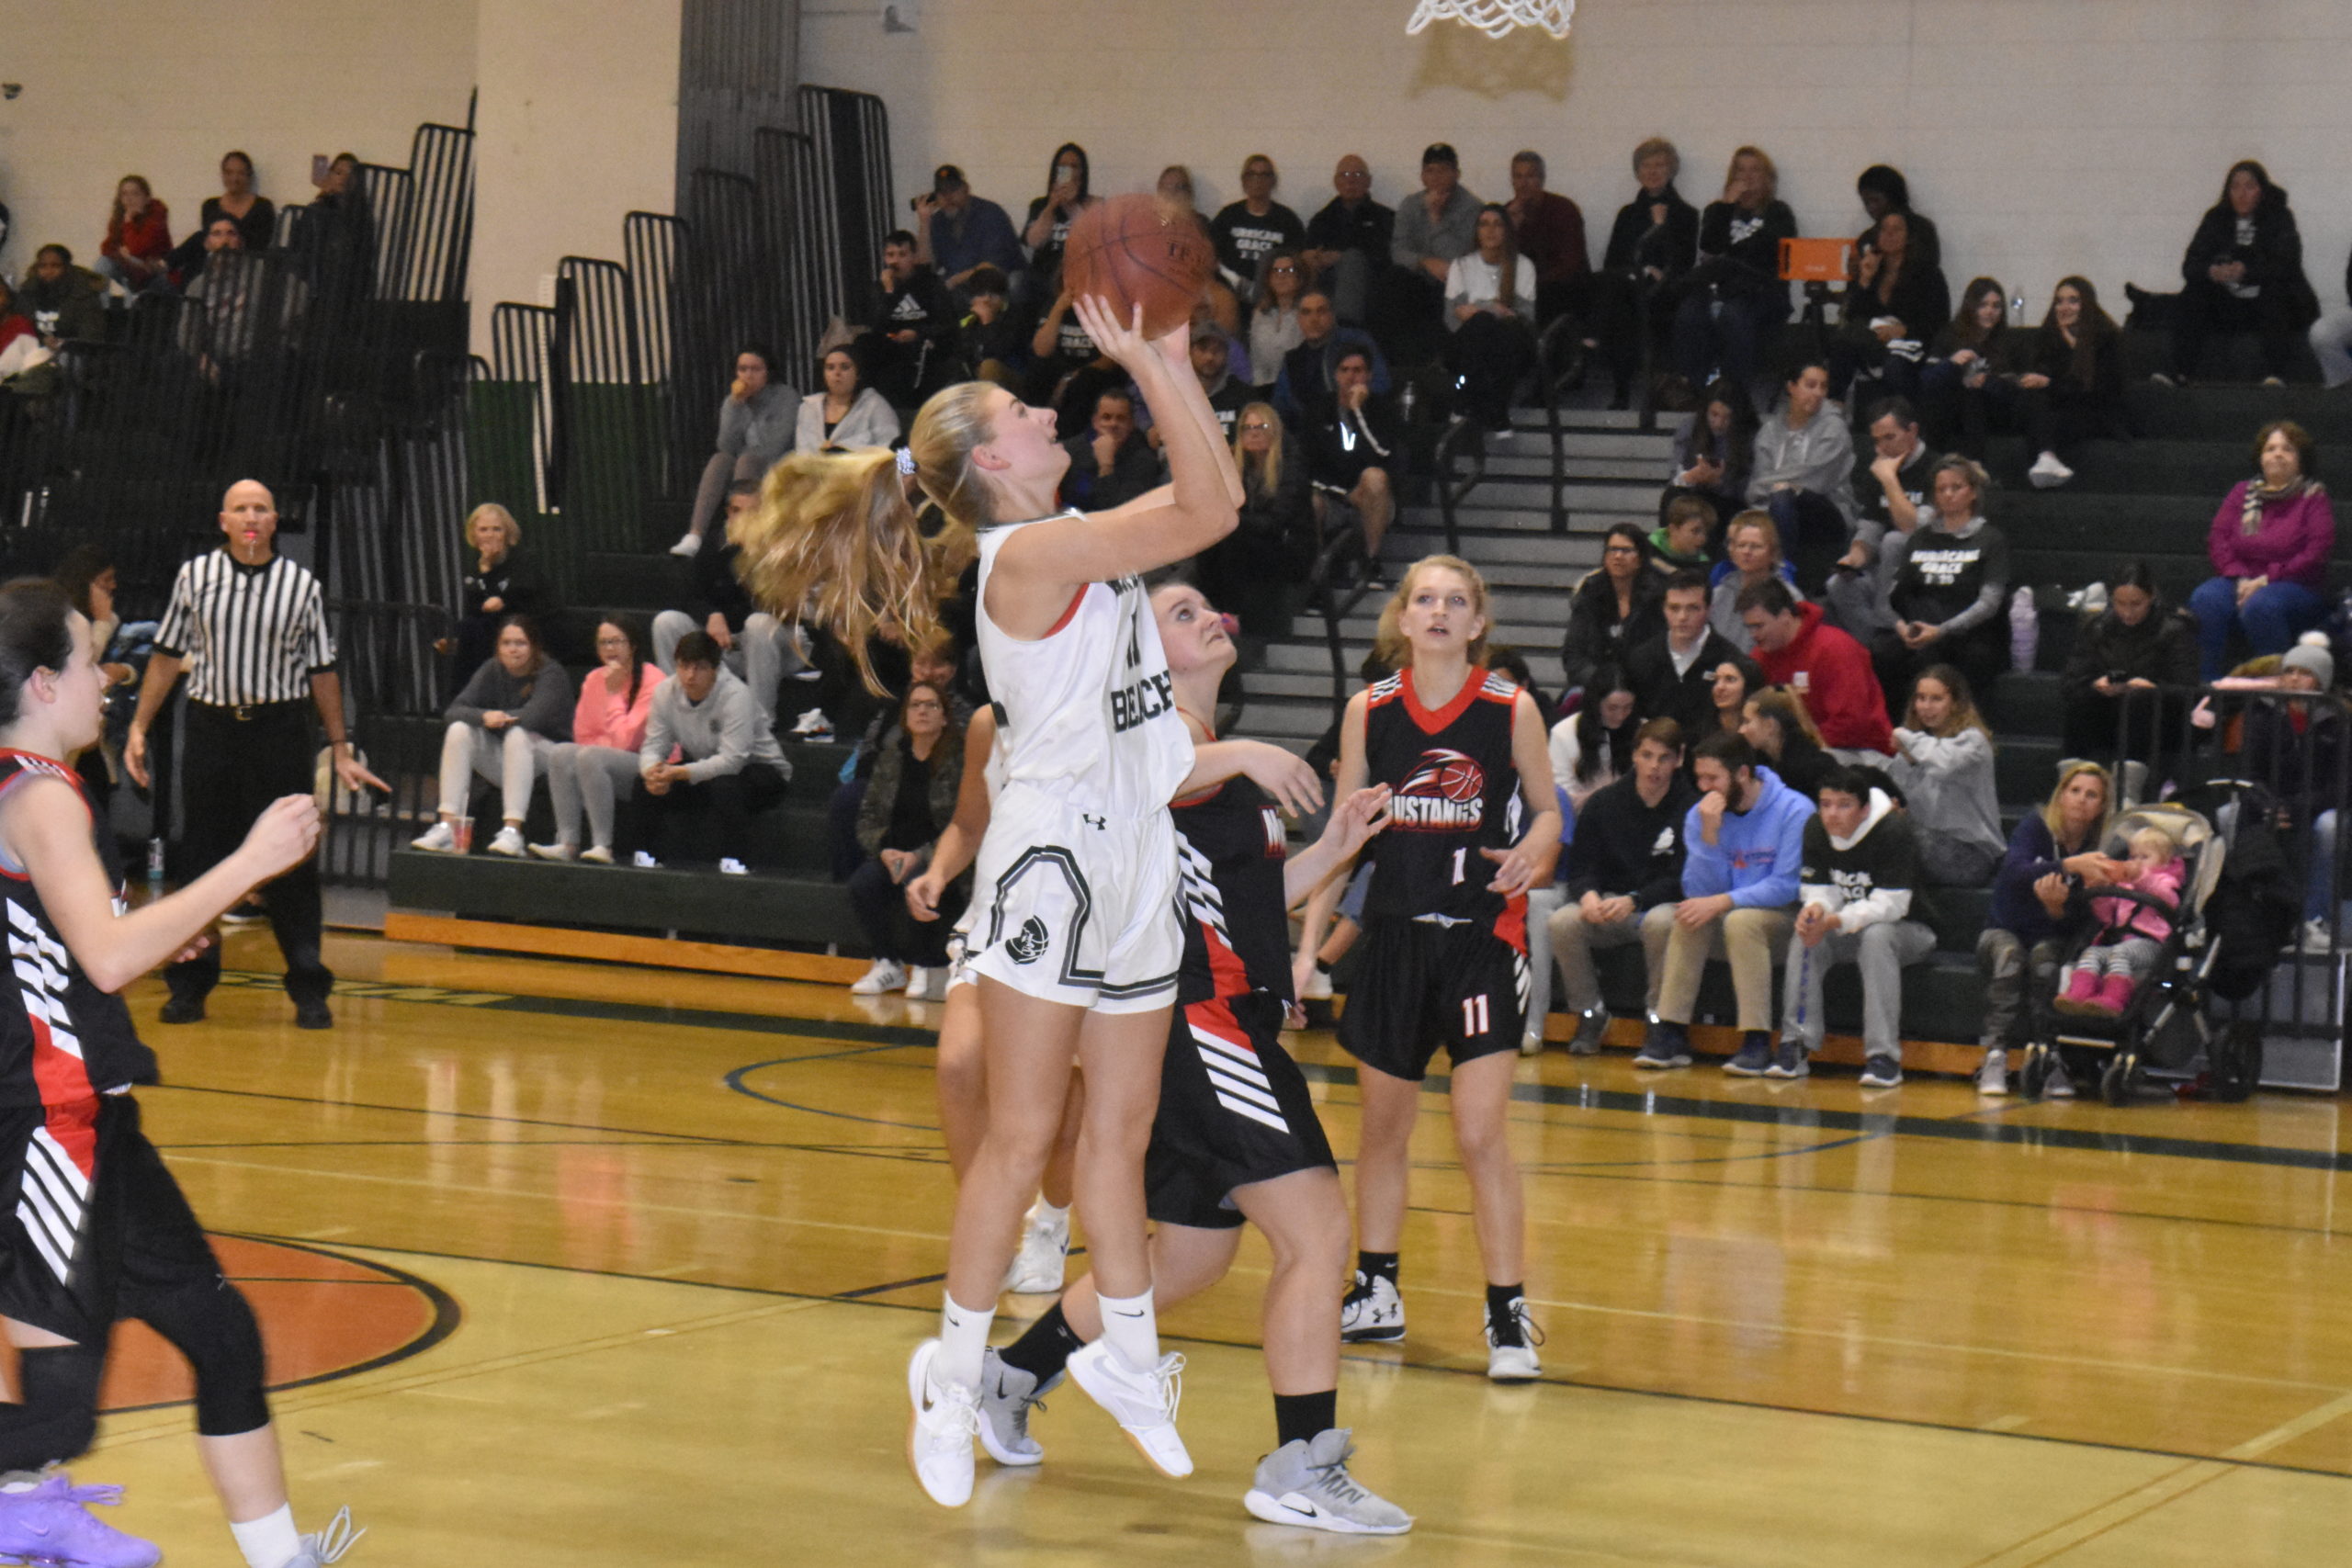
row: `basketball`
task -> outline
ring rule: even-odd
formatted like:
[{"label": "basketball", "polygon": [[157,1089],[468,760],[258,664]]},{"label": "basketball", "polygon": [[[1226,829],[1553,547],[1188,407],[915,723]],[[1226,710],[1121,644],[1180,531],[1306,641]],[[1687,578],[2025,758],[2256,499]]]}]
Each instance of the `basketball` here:
[{"label": "basketball", "polygon": [[1082,211],[1069,229],[1063,261],[1063,284],[1075,296],[1094,296],[1107,301],[1122,322],[1131,321],[1136,305],[1142,306],[1145,336],[1156,339],[1188,321],[1214,266],[1214,254],[1207,233],[1193,217],[1167,209],[1154,195],[1132,194],[1112,197]]},{"label": "basketball", "polygon": [[1441,762],[1434,770],[1437,791],[1449,800],[1464,804],[1479,799],[1484,792],[1485,783],[1483,772],[1476,761],[1466,757],[1456,756]]}]

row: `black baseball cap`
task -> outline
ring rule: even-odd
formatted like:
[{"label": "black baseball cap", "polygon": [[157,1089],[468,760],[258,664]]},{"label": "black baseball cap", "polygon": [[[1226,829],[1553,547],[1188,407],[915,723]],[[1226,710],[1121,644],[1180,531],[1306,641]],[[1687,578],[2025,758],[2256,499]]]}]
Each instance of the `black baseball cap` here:
[{"label": "black baseball cap", "polygon": [[1442,164],[1459,168],[1459,159],[1456,151],[1451,144],[1441,141],[1430,144],[1423,152],[1421,162],[1424,166],[1432,164]]},{"label": "black baseball cap", "polygon": [[934,172],[933,179],[933,190],[934,194],[944,194],[955,189],[968,188],[968,184],[963,172],[958,166],[948,164],[940,165]]}]

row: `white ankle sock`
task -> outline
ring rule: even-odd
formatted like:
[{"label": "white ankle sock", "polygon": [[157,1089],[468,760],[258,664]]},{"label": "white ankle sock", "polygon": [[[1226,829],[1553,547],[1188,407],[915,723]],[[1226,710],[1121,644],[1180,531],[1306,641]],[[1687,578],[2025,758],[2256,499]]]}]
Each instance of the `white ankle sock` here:
[{"label": "white ankle sock", "polygon": [[984,1353],[994,1315],[994,1305],[979,1310],[964,1307],[943,1292],[940,1351],[933,1363],[933,1375],[940,1383],[955,1382],[976,1390],[981,1383]]},{"label": "white ankle sock", "polygon": [[1034,1213],[1039,1217],[1052,1223],[1066,1224],[1070,1212],[1068,1207],[1057,1207],[1041,1194],[1035,1201]]},{"label": "white ankle sock", "polygon": [[1149,1290],[1135,1297],[1123,1299],[1097,1293],[1103,1330],[1102,1337],[1133,1371],[1148,1371],[1157,1365],[1159,1356],[1153,1296]]},{"label": "white ankle sock", "polygon": [[230,1529],[250,1568],[282,1568],[301,1551],[301,1544],[289,1503],[279,1507],[276,1512],[256,1520],[242,1523],[231,1522]]}]

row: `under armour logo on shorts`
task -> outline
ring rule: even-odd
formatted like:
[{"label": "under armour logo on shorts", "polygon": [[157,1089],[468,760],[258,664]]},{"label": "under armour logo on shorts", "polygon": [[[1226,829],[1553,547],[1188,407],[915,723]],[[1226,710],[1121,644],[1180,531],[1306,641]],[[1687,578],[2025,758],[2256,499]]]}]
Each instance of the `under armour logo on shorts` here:
[{"label": "under armour logo on shorts", "polygon": [[1049,931],[1039,918],[1033,916],[1026,919],[1020,931],[1006,942],[1007,950],[1015,963],[1025,964],[1033,963],[1044,954],[1049,943]]},{"label": "under armour logo on shorts", "polygon": [[1080,813],[1081,819],[1089,825],[1098,830],[1105,830],[1107,827],[1107,818],[1091,814]]}]

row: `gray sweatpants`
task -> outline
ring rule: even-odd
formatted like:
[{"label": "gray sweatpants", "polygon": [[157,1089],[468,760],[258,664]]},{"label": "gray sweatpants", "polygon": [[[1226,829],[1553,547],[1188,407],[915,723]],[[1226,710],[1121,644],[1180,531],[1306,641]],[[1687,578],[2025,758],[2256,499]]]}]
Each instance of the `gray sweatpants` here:
[{"label": "gray sweatpants", "polygon": [[1935,933],[1922,922],[1907,920],[1876,922],[1852,933],[1834,931],[1811,949],[1792,938],[1787,960],[1782,1041],[1800,1043],[1808,1053],[1818,1050],[1826,1032],[1823,1011],[1823,980],[1828,967],[1849,962],[1860,967],[1863,994],[1865,1055],[1900,1055],[1901,969],[1925,958],[1935,947]]},{"label": "gray sweatpants", "polygon": [[[613,846],[617,798],[628,793],[640,771],[639,754],[612,747],[565,742],[555,746],[546,765],[560,842],[576,848],[594,846],[609,850]],[[589,836],[583,840],[581,830],[583,806],[588,823]]]}]

